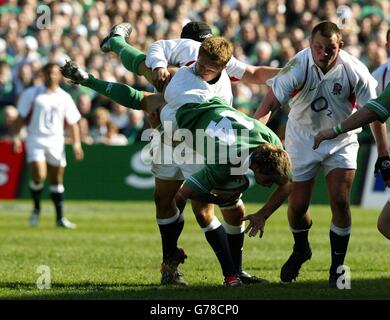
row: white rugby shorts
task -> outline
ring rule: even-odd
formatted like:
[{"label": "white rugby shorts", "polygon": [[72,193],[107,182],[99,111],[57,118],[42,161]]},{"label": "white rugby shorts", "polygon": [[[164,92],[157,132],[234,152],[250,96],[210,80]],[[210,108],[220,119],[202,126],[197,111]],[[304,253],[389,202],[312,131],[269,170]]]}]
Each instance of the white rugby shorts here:
[{"label": "white rugby shorts", "polygon": [[46,162],[50,165],[58,167],[65,167],[67,163],[66,164],[66,159],[64,145],[61,143],[57,145],[45,145],[35,141],[30,141],[27,139],[26,143],[27,163],[36,162]]},{"label": "white rugby shorts", "polygon": [[315,151],[312,148],[314,140],[314,136],[307,131],[299,127],[299,125],[289,120],[287,123],[285,143],[285,147],[291,159],[292,167],[293,181],[307,181],[315,177],[322,166],[326,175],[334,169],[338,168],[351,169],[356,169],[357,165],[357,156],[359,145],[356,134],[344,134],[332,140],[323,141]]}]

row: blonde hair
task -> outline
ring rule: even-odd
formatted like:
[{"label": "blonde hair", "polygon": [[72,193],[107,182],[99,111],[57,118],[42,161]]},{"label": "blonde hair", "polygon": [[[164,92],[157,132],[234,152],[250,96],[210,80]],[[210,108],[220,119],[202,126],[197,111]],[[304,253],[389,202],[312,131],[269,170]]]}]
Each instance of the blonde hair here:
[{"label": "blonde hair", "polygon": [[231,58],[233,53],[233,46],[229,41],[222,37],[209,37],[203,41],[200,47],[199,51],[199,55],[203,55],[207,56],[211,60],[212,60],[215,65],[221,68],[225,68],[227,64]]},{"label": "blonde hair", "polygon": [[251,157],[251,163],[256,164],[258,170],[261,174],[274,177],[278,184],[285,184],[291,180],[291,162],[288,153],[284,150],[272,144],[263,144],[256,148]]}]

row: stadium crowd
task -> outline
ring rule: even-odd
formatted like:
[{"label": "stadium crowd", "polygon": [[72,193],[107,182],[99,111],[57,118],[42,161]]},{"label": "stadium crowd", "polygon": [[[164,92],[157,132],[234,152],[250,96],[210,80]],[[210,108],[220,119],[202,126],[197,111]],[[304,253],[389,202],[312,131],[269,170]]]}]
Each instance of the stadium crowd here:
[{"label": "stadium crowd", "polygon": [[[37,71],[48,62],[62,64],[69,58],[100,79],[126,83],[140,90],[153,91],[152,87],[142,78],[127,71],[114,54],[102,55],[99,44],[108,33],[113,25],[123,22],[130,22],[134,29],[127,41],[144,51],[154,40],[179,38],[183,26],[190,20],[203,20],[211,26],[214,34],[223,36],[234,43],[234,56],[248,64],[282,67],[299,51],[307,47],[312,27],[322,20],[330,20],[343,25],[344,49],[358,58],[372,71],[387,60],[386,33],[390,24],[390,1],[296,0],[287,1],[247,0],[183,0],[156,0],[146,1],[136,0],[102,1],[86,0],[46,1],[27,0],[23,1],[11,0],[0,6],[0,135],[4,138],[10,138],[9,127],[17,113],[14,107],[22,91],[42,80]],[[70,93],[82,115],[80,123],[83,142],[88,144],[97,143],[124,145],[138,141],[142,131],[148,124],[142,111],[129,110],[84,87],[65,82],[62,87]],[[233,83],[234,106],[251,116],[260,104],[267,90],[265,86]],[[288,110],[282,109],[268,125],[283,139]],[[337,18],[337,8],[344,4],[350,5],[353,15],[344,17],[345,21]],[[49,8],[50,16],[44,16]]]}]

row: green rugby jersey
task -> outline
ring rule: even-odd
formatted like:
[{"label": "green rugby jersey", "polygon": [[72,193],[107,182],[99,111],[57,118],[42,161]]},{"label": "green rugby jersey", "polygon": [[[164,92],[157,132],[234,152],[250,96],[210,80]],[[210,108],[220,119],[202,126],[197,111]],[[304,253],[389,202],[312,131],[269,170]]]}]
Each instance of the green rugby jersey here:
[{"label": "green rugby jersey", "polygon": [[[243,162],[249,163],[249,154],[261,144],[270,143],[275,145],[280,148],[283,148],[281,141],[273,131],[260,122],[229,106],[222,99],[215,97],[202,104],[186,104],[178,109],[176,113],[176,120],[179,128],[185,128],[190,130],[195,137],[196,129],[202,129],[207,136],[213,138],[215,142],[214,154],[215,158],[214,161],[209,161],[210,152],[205,145],[203,155],[205,158],[205,165],[202,170],[197,172],[187,179],[186,183],[193,191],[202,193],[211,191],[214,186],[224,186],[231,178],[232,173],[231,169],[240,167]],[[230,158],[229,151],[232,151],[239,159]],[[221,149],[228,151],[220,153]],[[195,151],[199,152],[198,147]],[[235,133],[231,130],[237,130]]]},{"label": "green rugby jersey", "polygon": [[385,122],[390,116],[390,83],[389,83],[383,92],[375,99],[370,100],[364,107],[374,112],[380,117],[380,121]]}]

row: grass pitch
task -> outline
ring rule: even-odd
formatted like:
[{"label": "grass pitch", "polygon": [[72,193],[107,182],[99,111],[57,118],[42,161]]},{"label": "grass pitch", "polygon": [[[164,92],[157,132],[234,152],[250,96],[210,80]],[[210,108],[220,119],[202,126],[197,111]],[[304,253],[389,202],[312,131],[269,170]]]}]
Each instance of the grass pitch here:
[{"label": "grass pitch", "polygon": [[[351,290],[329,290],[327,284],[330,261],[329,237],[330,209],[326,206],[311,206],[314,224],[309,236],[314,256],[303,267],[297,281],[289,285],[279,284],[279,271],[291,252],[293,241],[287,225],[286,206],[282,208],[268,220],[263,239],[246,237],[244,253],[244,268],[252,274],[266,278],[271,281],[268,285],[248,286],[238,289],[225,288],[221,286],[223,278],[216,258],[188,207],[185,214],[185,227],[178,244],[187,250],[188,260],[180,267],[190,285],[186,287],[159,287],[160,276],[161,250],[160,237],[154,215],[154,206],[152,202],[65,201],[66,216],[79,227],[75,230],[62,230],[54,227],[54,211],[50,201],[44,202],[40,226],[36,228],[29,227],[27,222],[31,205],[29,201],[1,201],[0,209],[0,299],[114,299],[171,300],[192,299],[196,300],[235,299],[247,300],[270,299],[390,299],[390,241],[381,236],[376,229],[377,210],[369,210],[353,207],[353,228],[346,263],[351,269]],[[40,275],[36,269],[42,265],[50,267],[51,289],[39,289],[36,284]],[[247,212],[254,212],[260,205],[247,203]]]}]

